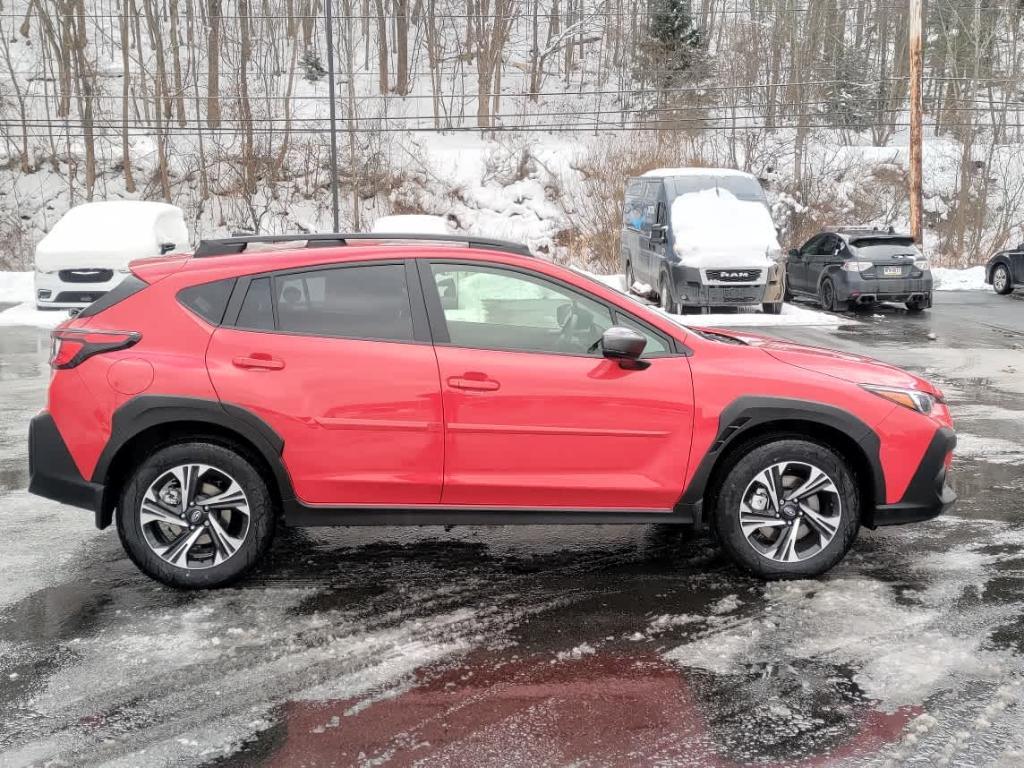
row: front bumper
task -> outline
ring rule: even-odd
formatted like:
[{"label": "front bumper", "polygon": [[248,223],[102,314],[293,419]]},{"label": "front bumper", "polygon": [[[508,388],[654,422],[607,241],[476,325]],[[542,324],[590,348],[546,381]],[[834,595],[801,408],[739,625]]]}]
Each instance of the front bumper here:
[{"label": "front bumper", "polygon": [[950,427],[941,427],[935,433],[901,500],[894,504],[877,505],[866,524],[871,527],[903,524],[931,519],[948,511],[956,503],[957,495],[948,484],[946,460],[956,444],[956,435]]},{"label": "front bumper", "polygon": [[51,415],[45,412],[35,416],[29,423],[29,492],[42,497],[80,508],[92,510],[98,517],[103,501],[103,486],[83,479]]},{"label": "front bumper", "polygon": [[782,302],[784,293],[783,270],[776,267],[766,267],[750,268],[761,273],[760,281],[749,283],[709,283],[705,278],[705,270],[676,264],[671,269],[676,299],[682,306],[735,306]]},{"label": "front bumper", "polygon": [[74,282],[62,280],[58,273],[50,273],[36,272],[34,278],[34,295],[37,308],[60,310],[84,308],[117,286],[128,275],[115,270],[110,280],[98,282]]}]

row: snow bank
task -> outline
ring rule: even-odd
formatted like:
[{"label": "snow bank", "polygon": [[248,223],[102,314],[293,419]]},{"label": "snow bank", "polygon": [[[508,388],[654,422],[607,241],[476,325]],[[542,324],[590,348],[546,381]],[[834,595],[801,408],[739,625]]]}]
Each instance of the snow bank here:
[{"label": "snow bank", "polygon": [[781,253],[774,224],[767,209],[759,202],[739,200],[727,190],[720,188],[682,194],[671,203],[671,221],[675,239],[674,250],[685,265],[700,268],[713,267],[717,268],[770,267],[775,263],[769,255]]},{"label": "snow bank", "polygon": [[[785,303],[780,315],[765,314],[759,306],[740,307],[734,312],[699,315],[679,315],[663,313],[671,320],[685,327],[752,327],[797,326],[832,327],[860,324],[856,320],[812,309],[797,304]],[[620,292],[624,292],[624,274],[605,275],[599,275],[579,270],[589,277]],[[663,312],[659,307],[651,306],[656,311]]]},{"label": "snow bank", "polygon": [[451,234],[444,218],[440,216],[417,214],[395,215],[382,216],[375,221],[372,228],[372,233],[405,234],[428,234],[447,235]]},{"label": "snow bank", "polygon": [[965,269],[959,269],[932,267],[932,272],[935,290],[951,291],[974,290],[986,290],[990,288],[985,282],[985,266],[976,266]]},{"label": "snow bank", "polygon": [[0,303],[21,303],[33,300],[33,271],[19,271],[15,272],[5,271],[0,271]]},{"label": "snow bank", "polygon": [[17,305],[0,311],[0,327],[23,326],[32,326],[44,328],[53,328],[68,317],[67,312],[59,311],[42,312],[35,309],[34,294],[33,272],[19,272],[0,271],[0,304],[15,304]]},{"label": "snow bank", "polygon": [[857,320],[811,309],[807,307],[794,304],[785,303],[780,315],[764,314],[759,307],[741,307],[734,313],[714,313],[706,315],[666,315],[672,320],[686,327],[773,327],[788,326],[829,327],[833,328],[849,325],[859,325]]},{"label": "snow bank", "polygon": [[30,300],[0,312],[0,327],[25,326],[30,326],[48,329],[52,329],[68,318],[68,311],[41,311],[36,309],[34,301]]}]

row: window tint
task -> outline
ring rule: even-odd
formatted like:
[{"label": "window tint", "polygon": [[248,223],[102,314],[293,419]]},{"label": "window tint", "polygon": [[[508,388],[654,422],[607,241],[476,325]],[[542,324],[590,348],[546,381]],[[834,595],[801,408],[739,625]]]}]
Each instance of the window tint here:
[{"label": "window tint", "polygon": [[628,328],[638,332],[646,338],[647,342],[643,350],[642,358],[646,358],[662,356],[670,353],[670,348],[666,339],[659,335],[653,333],[646,327],[623,313],[619,312],[616,319],[616,325]]},{"label": "window tint", "polygon": [[404,264],[384,264],[333,268],[278,276],[275,281],[278,330],[313,335],[404,341],[413,341],[412,318]]},{"label": "window tint", "polygon": [[270,289],[270,278],[264,277],[251,281],[242,304],[236,323],[238,327],[260,330],[274,330],[274,322]]},{"label": "window tint", "polygon": [[178,299],[185,306],[211,323],[217,325],[221,323],[235,281],[233,278],[199,285],[184,289],[178,293]]},{"label": "window tint", "polygon": [[522,273],[497,268],[435,264],[432,268],[452,345],[467,347],[570,354],[600,355],[600,351],[590,349],[608,327],[613,326],[610,310],[605,306],[571,290]]}]

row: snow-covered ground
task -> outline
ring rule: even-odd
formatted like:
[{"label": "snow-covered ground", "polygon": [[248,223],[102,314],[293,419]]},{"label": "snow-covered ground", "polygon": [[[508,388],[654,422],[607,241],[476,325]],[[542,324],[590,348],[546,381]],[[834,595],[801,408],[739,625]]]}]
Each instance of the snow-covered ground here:
[{"label": "snow-covered ground", "polygon": [[933,267],[932,271],[936,290],[952,291],[959,290],[986,290],[990,288],[985,282],[985,269],[982,265],[963,269],[957,269]]}]

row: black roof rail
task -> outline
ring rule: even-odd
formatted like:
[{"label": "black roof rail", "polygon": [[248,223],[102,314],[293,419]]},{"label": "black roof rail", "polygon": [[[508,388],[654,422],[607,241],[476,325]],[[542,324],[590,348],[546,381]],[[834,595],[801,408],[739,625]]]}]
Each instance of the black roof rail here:
[{"label": "black roof rail", "polygon": [[203,239],[194,253],[194,257],[209,257],[244,253],[253,243],[268,244],[305,243],[295,247],[297,249],[340,246],[346,246],[351,241],[408,241],[465,243],[468,247],[503,251],[525,256],[532,256],[527,246],[502,240],[465,235],[414,234],[389,233],[348,233],[298,234],[284,235],[240,235],[219,239]]}]

